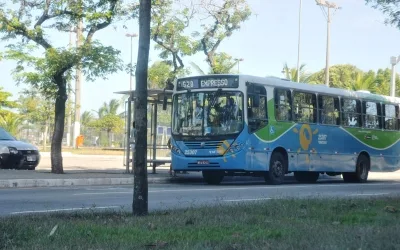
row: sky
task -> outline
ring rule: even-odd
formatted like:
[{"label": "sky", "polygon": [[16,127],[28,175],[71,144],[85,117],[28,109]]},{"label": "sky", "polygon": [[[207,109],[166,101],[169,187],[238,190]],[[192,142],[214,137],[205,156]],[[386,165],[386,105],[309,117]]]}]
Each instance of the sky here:
[{"label": "sky", "polygon": [[[298,50],[299,0],[247,0],[253,13],[250,19],[241,25],[241,29],[237,31],[230,37],[221,43],[218,52],[226,52],[234,57],[244,59],[240,64],[240,73],[259,76],[273,76],[282,77],[283,64],[288,63],[289,67],[296,67]],[[364,71],[390,67],[390,57],[400,55],[400,31],[393,27],[384,25],[385,16],[379,11],[366,4],[364,0],[335,0],[336,4],[343,8],[333,14],[331,26],[330,53],[330,65],[341,64],[353,64]],[[300,63],[306,65],[306,70],[310,72],[319,71],[325,67],[327,22],[322,10],[316,5],[315,0],[302,0],[301,22]],[[121,96],[113,92],[129,90],[129,75],[123,71],[109,76],[107,80],[99,79],[93,82],[83,81],[81,95],[81,111],[98,110],[102,103]],[[101,40],[103,44],[112,46],[122,52],[121,57],[127,65],[130,61],[130,39],[125,36],[126,32],[138,33],[137,19],[128,23],[128,30],[108,28],[95,34],[95,38]],[[1,61],[0,66],[1,77],[0,84],[5,90],[12,93],[15,100],[18,96],[20,91],[28,86],[23,85],[17,86],[12,77],[11,72],[15,66],[15,62]],[[191,57],[185,57],[184,61],[187,66],[192,61],[199,65],[204,70],[208,69],[204,54],[199,53]],[[51,39],[61,46],[68,45],[69,35],[49,34]],[[154,50],[152,42],[152,48],[150,52],[150,63],[160,60],[157,56],[159,52]],[[137,39],[133,38],[133,59],[135,64],[137,53]],[[0,51],[4,50],[5,43],[0,43]],[[196,70],[192,70],[192,75],[196,74]]]}]

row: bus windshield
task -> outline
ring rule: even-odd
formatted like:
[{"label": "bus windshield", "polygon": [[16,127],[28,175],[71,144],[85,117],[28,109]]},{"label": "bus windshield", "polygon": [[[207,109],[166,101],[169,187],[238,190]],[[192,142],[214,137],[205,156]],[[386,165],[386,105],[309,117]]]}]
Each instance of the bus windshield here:
[{"label": "bus windshield", "polygon": [[173,106],[174,107],[172,124],[173,128],[172,132],[177,135],[192,136],[200,136],[221,135],[236,134],[241,132],[243,128],[243,93],[236,91],[216,91],[214,92],[189,92],[175,95]]}]

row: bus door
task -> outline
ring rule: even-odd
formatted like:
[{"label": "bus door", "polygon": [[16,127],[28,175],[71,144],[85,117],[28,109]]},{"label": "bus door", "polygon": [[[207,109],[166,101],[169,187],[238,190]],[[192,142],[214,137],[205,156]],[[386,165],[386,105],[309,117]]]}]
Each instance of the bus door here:
[{"label": "bus door", "polygon": [[265,129],[268,124],[267,101],[267,93],[265,87],[254,84],[249,84],[247,87],[247,114],[248,122],[249,142],[249,147],[247,155],[247,159],[248,165],[251,169],[257,170],[261,170],[265,169],[266,164],[268,160],[268,156],[266,151],[267,145],[258,138],[255,134],[258,133],[263,133],[262,129]]}]

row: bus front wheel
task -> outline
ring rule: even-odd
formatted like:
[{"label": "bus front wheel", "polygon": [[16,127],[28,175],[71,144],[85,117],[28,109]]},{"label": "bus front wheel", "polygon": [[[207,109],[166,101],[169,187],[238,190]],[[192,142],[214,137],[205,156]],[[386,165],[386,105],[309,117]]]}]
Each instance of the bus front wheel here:
[{"label": "bus front wheel", "polygon": [[202,171],[202,175],[205,182],[211,185],[219,185],[222,181],[224,179],[224,175],[222,172],[216,171]]},{"label": "bus front wheel", "polygon": [[269,170],[265,175],[265,180],[268,184],[277,185],[281,184],[284,182],[285,172],[286,174],[287,165],[286,167],[287,162],[283,154],[279,152],[274,152],[271,157],[269,168]]},{"label": "bus front wheel", "polygon": [[343,173],[342,175],[345,182],[350,182],[363,183],[367,182],[369,172],[370,168],[370,162],[369,158],[366,155],[362,154],[358,157],[356,165],[356,172],[350,173]]}]

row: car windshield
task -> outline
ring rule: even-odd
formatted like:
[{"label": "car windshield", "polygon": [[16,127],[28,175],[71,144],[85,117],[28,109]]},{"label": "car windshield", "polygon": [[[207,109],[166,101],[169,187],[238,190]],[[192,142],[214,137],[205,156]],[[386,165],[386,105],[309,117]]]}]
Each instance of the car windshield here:
[{"label": "car windshield", "polygon": [[0,128],[0,140],[15,140],[15,138],[13,137],[7,132],[2,128]]},{"label": "car windshield", "polygon": [[173,133],[177,135],[196,136],[224,135],[240,133],[243,128],[243,95],[241,92],[233,91],[228,92],[217,91],[213,92],[205,92],[185,93],[174,95],[173,114]]}]

